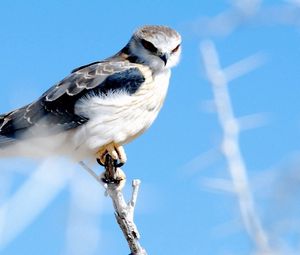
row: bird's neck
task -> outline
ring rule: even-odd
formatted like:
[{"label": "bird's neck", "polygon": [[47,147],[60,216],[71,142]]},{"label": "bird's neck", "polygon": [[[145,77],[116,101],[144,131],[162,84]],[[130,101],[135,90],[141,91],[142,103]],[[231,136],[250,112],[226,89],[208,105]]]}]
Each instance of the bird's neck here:
[{"label": "bird's neck", "polygon": [[127,60],[132,63],[143,64],[142,60],[137,56],[133,54],[130,50],[129,44],[127,44],[121,51],[116,54],[116,56],[120,57],[126,60]]},{"label": "bird's neck", "polygon": [[122,60],[126,60],[132,63],[147,65],[151,70],[154,75],[159,73],[167,71],[166,69],[162,68],[158,68],[158,69],[153,66],[149,65],[141,58],[133,53],[132,52],[130,49],[130,45],[128,43],[121,51],[117,53],[114,57],[124,59]]}]

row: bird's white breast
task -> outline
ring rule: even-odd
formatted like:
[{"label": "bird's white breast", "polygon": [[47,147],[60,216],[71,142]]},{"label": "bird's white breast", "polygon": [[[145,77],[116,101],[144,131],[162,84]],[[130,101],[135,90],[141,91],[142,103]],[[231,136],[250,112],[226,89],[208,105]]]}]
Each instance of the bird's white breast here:
[{"label": "bird's white breast", "polygon": [[144,132],[152,124],[161,108],[167,92],[170,75],[170,70],[167,69],[148,78],[144,82],[135,94],[130,95],[124,91],[113,92],[106,96],[93,95],[81,100],[76,106],[76,114],[82,114],[88,117],[89,121],[75,132],[73,136],[74,147],[79,150],[83,150],[96,151],[102,146],[112,142],[123,144],[130,141]]}]

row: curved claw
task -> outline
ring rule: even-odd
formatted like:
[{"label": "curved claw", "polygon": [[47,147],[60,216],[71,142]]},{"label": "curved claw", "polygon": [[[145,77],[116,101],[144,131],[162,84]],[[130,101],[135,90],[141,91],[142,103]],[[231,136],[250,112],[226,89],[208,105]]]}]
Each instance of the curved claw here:
[{"label": "curved claw", "polygon": [[118,162],[118,160],[116,160],[114,162],[114,166],[117,168],[123,167],[122,166],[126,163],[122,162]]},{"label": "curved claw", "polygon": [[[114,160],[114,165],[117,169],[118,168],[122,167],[125,163],[123,162],[119,162],[118,160]],[[101,160],[98,158],[96,160],[98,164],[104,167],[105,167],[105,163],[104,165]]]},{"label": "curved claw", "polygon": [[104,165],[99,158],[96,158],[97,163],[102,166],[105,167],[105,163]]}]

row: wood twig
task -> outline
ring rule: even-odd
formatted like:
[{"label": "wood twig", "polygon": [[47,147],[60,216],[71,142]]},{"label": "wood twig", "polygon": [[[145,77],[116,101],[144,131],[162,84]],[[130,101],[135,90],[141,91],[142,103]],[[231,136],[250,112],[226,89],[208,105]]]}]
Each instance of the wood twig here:
[{"label": "wood twig", "polygon": [[137,199],[139,188],[141,181],[137,179],[132,181],[132,193],[130,201],[127,203],[122,192],[124,186],[126,181],[126,177],[124,172],[120,168],[116,167],[112,158],[107,154],[105,165],[105,171],[102,175],[98,175],[82,161],[78,163],[91,175],[100,183],[105,187],[106,193],[112,200],[115,211],[115,216],[116,220],[122,231],[127,242],[131,252],[130,255],[147,255],[146,250],[141,246],[139,241],[140,237],[136,224],[134,222],[134,211]]}]

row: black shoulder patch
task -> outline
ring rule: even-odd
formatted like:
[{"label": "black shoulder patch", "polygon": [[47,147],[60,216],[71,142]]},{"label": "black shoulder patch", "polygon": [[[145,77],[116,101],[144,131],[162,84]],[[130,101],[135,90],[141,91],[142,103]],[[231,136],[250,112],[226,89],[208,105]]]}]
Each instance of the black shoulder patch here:
[{"label": "black shoulder patch", "polygon": [[127,92],[127,93],[131,95],[135,93],[139,88],[145,80],[144,76],[138,68],[131,68],[120,72],[118,72],[107,77],[105,81],[99,86],[94,90],[97,92],[107,94],[108,92],[113,91],[123,90]]}]

